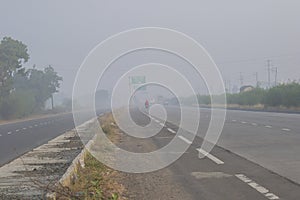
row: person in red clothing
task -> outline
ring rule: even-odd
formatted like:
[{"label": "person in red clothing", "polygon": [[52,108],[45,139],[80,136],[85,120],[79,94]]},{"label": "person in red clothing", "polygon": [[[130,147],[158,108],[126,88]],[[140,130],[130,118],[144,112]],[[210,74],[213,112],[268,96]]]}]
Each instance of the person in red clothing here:
[{"label": "person in red clothing", "polygon": [[146,109],[149,108],[149,101],[147,99],[145,102],[145,107]]}]

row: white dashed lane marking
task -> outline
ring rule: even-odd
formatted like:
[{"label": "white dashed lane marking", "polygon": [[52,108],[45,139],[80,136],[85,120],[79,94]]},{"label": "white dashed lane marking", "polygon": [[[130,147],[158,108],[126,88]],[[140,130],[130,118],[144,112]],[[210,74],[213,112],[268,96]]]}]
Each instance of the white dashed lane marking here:
[{"label": "white dashed lane marking", "polygon": [[0,133],[0,138],[2,136]]},{"label": "white dashed lane marking", "polygon": [[192,144],[192,142],[187,139],[186,138],[182,136],[178,136],[180,139],[189,144]]},{"label": "white dashed lane marking", "polygon": [[274,200],[280,199],[279,197],[272,193],[267,189],[265,187],[261,186],[243,174],[236,174],[235,176],[242,181],[246,183],[251,187],[258,191],[260,193],[264,195],[267,199]]},{"label": "white dashed lane marking", "polygon": [[257,126],[257,123],[252,123],[253,126]]},{"label": "white dashed lane marking", "polygon": [[248,123],[244,121],[240,122],[243,124],[247,124]]},{"label": "white dashed lane marking", "polygon": [[162,123],[158,123],[162,126],[164,126],[164,124]]},{"label": "white dashed lane marking", "polygon": [[224,162],[211,154],[200,148],[197,148],[199,149],[195,149],[199,152],[199,158],[202,158],[204,156],[208,158],[214,162],[219,165],[224,164]]},{"label": "white dashed lane marking", "polygon": [[236,122],[238,120],[232,120],[232,122]]},{"label": "white dashed lane marking", "polygon": [[169,128],[167,128],[168,131],[172,133],[177,133],[175,131]]},{"label": "white dashed lane marking", "polygon": [[292,129],[284,128],[283,127],[282,131],[290,132],[291,130]]},{"label": "white dashed lane marking", "polygon": [[6,133],[9,135],[13,133],[11,132]]},{"label": "white dashed lane marking", "polygon": [[16,129],[18,130],[14,130],[17,132],[19,132],[19,129]]},{"label": "white dashed lane marking", "polygon": [[264,127],[268,128],[272,128],[272,126],[267,125]]}]

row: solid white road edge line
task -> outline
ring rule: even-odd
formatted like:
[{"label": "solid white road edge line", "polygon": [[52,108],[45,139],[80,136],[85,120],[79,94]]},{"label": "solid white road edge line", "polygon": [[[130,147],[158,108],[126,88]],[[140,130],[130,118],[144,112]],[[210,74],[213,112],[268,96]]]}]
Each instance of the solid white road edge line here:
[{"label": "solid white road edge line", "polygon": [[[199,149],[195,149],[200,153],[198,154],[201,154],[205,156],[214,162],[219,165],[224,164],[224,162],[211,154],[200,148],[197,148]],[[200,156],[199,157],[200,159]]]},{"label": "solid white road edge line", "polygon": [[235,176],[239,179],[245,183],[246,183],[251,187],[258,191],[258,192],[262,194],[267,198],[271,200],[275,200],[280,199],[279,197],[272,193],[267,189],[265,187],[261,186],[243,174],[236,174]]},{"label": "solid white road edge line", "polygon": [[180,139],[189,144],[192,144],[192,142],[187,139],[186,138],[182,136],[178,136]]}]

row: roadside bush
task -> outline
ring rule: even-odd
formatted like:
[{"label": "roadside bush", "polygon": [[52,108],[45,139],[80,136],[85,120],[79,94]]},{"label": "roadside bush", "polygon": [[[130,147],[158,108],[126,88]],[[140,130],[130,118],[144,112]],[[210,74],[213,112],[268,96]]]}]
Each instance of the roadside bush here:
[{"label": "roadside bush", "polygon": [[256,88],[251,91],[244,92],[236,94],[227,94],[227,103],[229,104],[248,105],[252,106],[255,105],[259,104],[263,104],[266,92],[266,91],[260,88]]},{"label": "roadside bush", "polygon": [[7,97],[1,100],[0,107],[1,118],[4,119],[20,118],[31,114],[34,112],[36,103],[33,95],[32,92],[28,91],[14,91]]},{"label": "roadside bush", "polygon": [[289,84],[282,84],[272,88],[268,90],[265,96],[265,100],[264,102],[266,106],[276,106],[295,107],[299,107],[300,105],[300,84],[298,83],[293,83]]},{"label": "roadside bush", "polygon": [[[261,104],[267,107],[269,106],[274,107],[278,107],[282,106],[287,107],[300,107],[300,83],[291,83],[289,84],[282,84],[266,90],[261,88],[256,88],[250,91],[243,92],[235,94],[226,94],[227,104],[238,105],[242,105],[252,106],[256,105]],[[209,95],[197,95],[199,105],[211,105],[211,99]],[[187,105],[191,105],[191,97],[185,98],[183,102]],[[220,100],[223,94],[221,95],[215,95],[214,97],[216,101],[222,103]]]}]

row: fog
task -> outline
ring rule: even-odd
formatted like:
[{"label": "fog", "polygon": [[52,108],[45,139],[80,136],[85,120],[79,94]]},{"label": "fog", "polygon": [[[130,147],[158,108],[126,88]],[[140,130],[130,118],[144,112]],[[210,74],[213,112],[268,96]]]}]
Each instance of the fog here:
[{"label": "fog", "polygon": [[[222,1],[177,1],[172,0],[164,1],[90,1],[61,1],[57,0],[45,1],[34,0],[28,1],[1,0],[0,25],[1,23],[0,37],[9,36],[22,41],[29,47],[30,59],[26,66],[31,66],[35,63],[39,68],[51,65],[63,76],[64,80],[60,91],[66,96],[71,96],[73,83],[77,70],[89,52],[98,44],[110,36],[129,29],[141,27],[164,27],[180,31],[192,37],[206,49],[217,64],[228,87],[239,87],[243,84],[256,84],[256,78],[254,74],[257,72],[259,81],[265,83],[267,79],[267,59],[271,60],[272,67],[278,67],[278,80],[282,82],[290,80],[299,80],[300,76],[300,40],[299,11],[300,1],[265,0],[245,1],[232,0]],[[150,62],[152,58],[157,62],[167,62],[171,65],[180,63],[167,57],[147,52],[137,54],[124,59],[124,65],[128,66]],[[178,68],[185,71],[186,75],[195,83],[196,90],[205,93],[207,89],[197,82],[197,77],[193,77],[193,71],[187,66],[183,64]],[[102,88],[111,90],[117,76],[110,75],[104,78]],[[122,62],[113,74],[123,74]],[[275,74],[271,73],[271,82]]]}]

